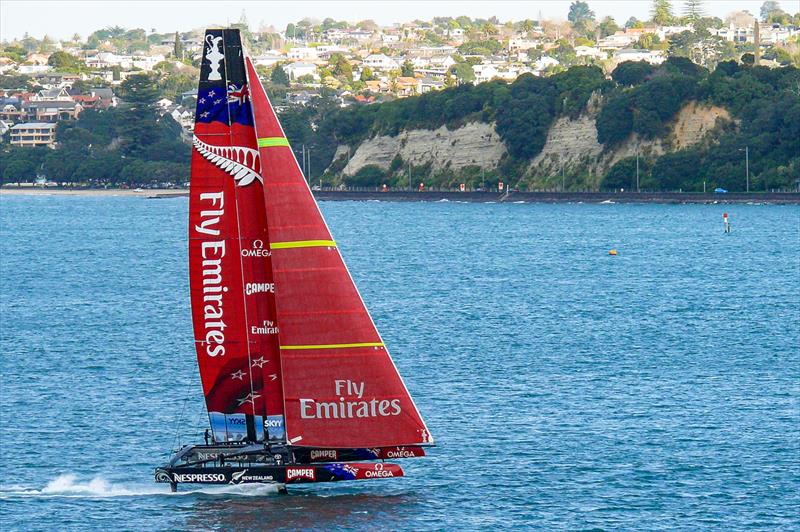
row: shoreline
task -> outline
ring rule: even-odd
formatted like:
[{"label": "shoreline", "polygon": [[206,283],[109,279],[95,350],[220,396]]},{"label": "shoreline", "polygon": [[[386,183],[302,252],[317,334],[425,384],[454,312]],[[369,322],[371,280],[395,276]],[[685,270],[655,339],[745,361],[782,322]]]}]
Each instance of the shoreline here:
[{"label": "shoreline", "polygon": [[[373,191],[315,191],[314,196],[319,201],[381,201],[404,202],[459,202],[482,203],[649,203],[676,204],[734,204],[751,203],[788,204],[800,204],[800,192],[762,192],[717,194],[713,193],[636,192],[516,192],[506,195],[493,192],[425,192],[391,191],[387,192]],[[151,189],[138,191],[130,189],[76,189],[25,187],[0,187],[0,195],[49,196],[117,196],[140,197],[148,199],[165,199],[189,196],[188,189]]]}]

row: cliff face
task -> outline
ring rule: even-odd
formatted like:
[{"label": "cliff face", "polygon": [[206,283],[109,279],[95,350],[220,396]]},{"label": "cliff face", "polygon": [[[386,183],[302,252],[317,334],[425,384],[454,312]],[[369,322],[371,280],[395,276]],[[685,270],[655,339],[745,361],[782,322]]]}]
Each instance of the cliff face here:
[{"label": "cliff face", "polygon": [[[507,149],[494,129],[494,125],[480,122],[473,122],[452,131],[443,126],[436,130],[414,129],[393,137],[385,136],[374,137],[360,144],[351,155],[350,160],[341,173],[351,176],[367,165],[376,165],[387,170],[393,159],[399,155],[405,164],[420,166],[430,163],[436,171],[445,168],[458,170],[467,166],[477,166],[485,168],[495,168]],[[333,161],[347,156],[347,147],[339,146]]]},{"label": "cliff face", "polygon": [[[584,175],[588,185],[597,184],[605,171],[621,159],[636,155],[637,148],[642,156],[657,156],[669,151],[687,148],[703,140],[722,121],[731,121],[729,113],[723,108],[691,102],[684,106],[673,121],[666,136],[653,139],[641,139],[635,134],[613,148],[606,148],[597,141],[596,117],[598,100],[593,100],[584,114],[575,119],[559,117],[550,128],[544,148],[530,163],[525,172],[536,182],[558,174],[562,171]],[[507,149],[491,124],[474,122],[451,131],[443,127],[436,130],[409,130],[395,136],[375,136],[350,149],[350,159],[343,171],[343,175],[353,175],[366,165],[376,165],[387,170],[395,157],[401,156],[403,163],[418,166],[431,163],[433,168],[457,170],[469,166],[491,169],[496,168]],[[339,146],[333,162],[347,160],[348,146]]]},{"label": "cliff face", "polygon": [[[476,166],[489,169],[495,168],[506,151],[505,146],[494,129],[494,125],[478,122],[473,122],[452,131],[443,126],[435,130],[415,130],[405,131],[396,136],[377,136],[360,144],[352,154],[349,163],[344,167],[343,175],[353,175],[366,165],[376,165],[384,169],[388,169],[393,159],[399,155],[405,164],[420,166],[431,163],[434,170],[446,168],[456,170],[469,166]],[[347,156],[347,147],[339,146],[333,161]]]}]

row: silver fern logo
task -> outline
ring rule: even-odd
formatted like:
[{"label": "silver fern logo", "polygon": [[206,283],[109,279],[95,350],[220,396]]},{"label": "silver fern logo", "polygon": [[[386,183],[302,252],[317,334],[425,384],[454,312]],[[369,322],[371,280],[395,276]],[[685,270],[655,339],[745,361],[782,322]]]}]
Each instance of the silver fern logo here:
[{"label": "silver fern logo", "polygon": [[193,140],[193,145],[200,155],[233,177],[238,186],[247,186],[256,179],[263,183],[261,172],[260,157],[257,150],[239,146],[214,146],[201,141],[195,136]]}]

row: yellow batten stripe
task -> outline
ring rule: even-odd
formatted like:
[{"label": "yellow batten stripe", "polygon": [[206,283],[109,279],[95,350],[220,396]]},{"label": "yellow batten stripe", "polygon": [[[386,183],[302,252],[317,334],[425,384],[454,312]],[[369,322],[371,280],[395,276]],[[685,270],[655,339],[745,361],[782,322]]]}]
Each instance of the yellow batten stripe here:
[{"label": "yellow batten stripe", "polygon": [[289,146],[288,138],[282,137],[266,137],[264,138],[258,138],[257,141],[259,147]]},{"label": "yellow batten stripe", "polygon": [[315,247],[336,247],[335,241],[331,240],[307,240],[305,241],[298,241],[276,242],[270,243],[270,249],[276,249],[300,248]]},{"label": "yellow batten stripe", "polygon": [[370,342],[368,343],[360,343],[338,344],[329,344],[307,345],[296,345],[280,346],[280,350],[299,350],[322,349],[356,348],[359,347],[382,347],[385,345],[381,342]]}]

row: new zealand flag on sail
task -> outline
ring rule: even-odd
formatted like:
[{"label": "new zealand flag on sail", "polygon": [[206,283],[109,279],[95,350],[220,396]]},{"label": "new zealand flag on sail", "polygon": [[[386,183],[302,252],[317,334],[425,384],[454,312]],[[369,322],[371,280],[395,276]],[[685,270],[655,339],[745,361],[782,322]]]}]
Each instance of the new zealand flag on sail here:
[{"label": "new zealand flag on sail", "polygon": [[218,121],[227,125],[237,123],[252,127],[254,123],[250,100],[249,88],[247,83],[242,50],[238,31],[216,30],[206,31],[203,59],[201,64],[200,79],[196,112],[196,122],[207,123]]},{"label": "new zealand flag on sail", "polygon": [[226,92],[220,85],[201,88],[198,93],[196,113],[196,121],[207,123],[218,121],[228,124],[237,123],[253,127],[254,121],[250,101],[249,86],[245,83],[238,85],[230,82]]}]

